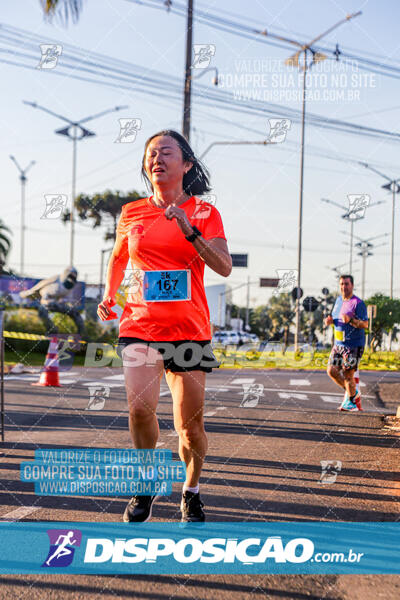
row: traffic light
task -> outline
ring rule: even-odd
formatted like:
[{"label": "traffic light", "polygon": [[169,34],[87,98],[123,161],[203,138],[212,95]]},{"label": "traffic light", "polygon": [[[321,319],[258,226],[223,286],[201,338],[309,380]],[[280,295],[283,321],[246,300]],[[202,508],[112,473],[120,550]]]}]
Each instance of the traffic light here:
[{"label": "traffic light", "polygon": [[319,304],[318,300],[315,297],[309,296],[304,299],[302,304],[305,311],[308,312],[313,312],[318,308]]}]

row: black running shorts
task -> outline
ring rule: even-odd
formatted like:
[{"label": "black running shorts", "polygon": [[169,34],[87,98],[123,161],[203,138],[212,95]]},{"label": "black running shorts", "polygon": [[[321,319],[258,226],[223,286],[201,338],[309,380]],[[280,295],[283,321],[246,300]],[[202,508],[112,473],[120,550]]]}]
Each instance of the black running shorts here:
[{"label": "black running shorts", "polygon": [[[183,340],[175,341],[149,341],[133,337],[120,337],[118,341],[117,352],[119,356],[122,356],[122,350],[127,346],[133,344],[145,344],[152,348],[156,349],[162,356],[164,364],[164,369],[174,372],[185,372],[197,370],[203,371],[209,373],[214,368],[218,368],[219,364],[213,352],[210,340],[200,341]],[[126,361],[126,366],[138,366],[146,364],[146,355],[142,352],[138,352],[134,358]]]}]

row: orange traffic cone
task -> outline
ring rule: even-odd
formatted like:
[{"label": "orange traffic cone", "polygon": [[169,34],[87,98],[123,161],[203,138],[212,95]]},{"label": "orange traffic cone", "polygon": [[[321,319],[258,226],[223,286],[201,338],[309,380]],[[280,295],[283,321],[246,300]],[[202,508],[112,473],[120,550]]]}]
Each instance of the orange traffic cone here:
[{"label": "orange traffic cone", "polygon": [[40,375],[39,381],[31,385],[46,386],[61,387],[59,381],[59,375],[58,346],[58,338],[54,335],[50,340],[49,346],[45,361],[44,368]]}]

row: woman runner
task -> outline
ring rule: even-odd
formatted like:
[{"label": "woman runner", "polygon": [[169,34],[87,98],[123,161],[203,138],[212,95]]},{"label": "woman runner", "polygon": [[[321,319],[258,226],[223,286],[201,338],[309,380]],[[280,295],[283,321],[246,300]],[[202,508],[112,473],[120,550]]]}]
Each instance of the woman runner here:
[{"label": "woman runner", "polygon": [[[220,214],[214,206],[195,197],[210,191],[208,172],[195,156],[186,139],[173,130],[163,130],[146,141],[142,164],[142,174],[153,195],[124,205],[118,224],[116,241],[109,261],[104,296],[98,307],[98,315],[103,321],[117,316],[110,308],[115,304],[115,298],[129,260],[131,264],[129,293],[120,322],[119,343],[122,353],[125,383],[129,410],[129,426],[134,446],[138,449],[154,449],[160,435],[156,413],[163,371],[172,395],[174,426],[179,436],[179,456],[186,465],[186,480],[183,487],[181,504],[182,522],[205,521],[203,506],[199,493],[199,480],[207,448],[203,417],[206,373],[219,366],[211,350],[210,317],[203,282],[205,264],[222,276],[228,277],[233,269]],[[122,517],[125,522],[144,522],[150,519],[155,496],[137,496],[131,498]]]}]

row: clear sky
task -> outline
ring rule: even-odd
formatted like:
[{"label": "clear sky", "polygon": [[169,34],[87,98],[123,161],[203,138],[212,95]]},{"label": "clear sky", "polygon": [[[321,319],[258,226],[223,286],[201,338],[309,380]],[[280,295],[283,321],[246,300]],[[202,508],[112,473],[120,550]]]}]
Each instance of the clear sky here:
[{"label": "clear sky", "polygon": [[[182,129],[182,96],[173,101],[156,94],[144,94],[139,88],[123,90],[66,76],[67,71],[27,69],[2,63],[0,167],[2,175],[1,217],[14,233],[10,264],[19,267],[20,225],[20,184],[9,154],[14,154],[23,167],[35,159],[27,187],[25,259],[27,274],[38,277],[51,276],[67,267],[69,252],[69,229],[58,221],[41,219],[45,206],[44,193],[71,194],[72,144],[54,132],[63,122],[23,104],[22,100],[35,101],[68,118],[79,119],[117,105],[130,105],[128,110],[102,117],[90,124],[97,136],[78,143],[77,193],[95,193],[110,189],[144,191],[140,168],[143,145],[148,136],[162,128]],[[231,252],[249,252],[249,269],[235,269],[228,282],[233,286],[262,277],[276,277],[276,269],[296,269],[299,189],[300,126],[293,122],[284,142],[268,146],[215,146],[206,157],[218,209],[222,214]],[[324,285],[333,290],[336,284],[331,268],[348,262],[349,249],[341,230],[350,230],[339,208],[321,202],[322,197],[347,205],[347,194],[369,194],[373,203],[384,199],[386,203],[367,209],[365,219],[355,224],[355,233],[363,239],[391,232],[391,195],[381,189],[384,179],[345,158],[365,161],[391,176],[400,178],[399,143],[307,126],[306,133],[302,286],[307,294],[318,294]],[[185,20],[179,16],[123,0],[86,0],[78,24],[63,25],[43,21],[39,0],[21,0],[4,4],[1,22],[40,35],[43,44],[50,40],[81,47],[90,59],[92,51],[162,73],[168,78],[178,78],[182,88],[185,56]],[[351,12],[362,10],[363,14],[329,34],[321,44],[357,55],[369,53],[372,59],[400,66],[398,26],[400,7],[396,0],[306,0],[249,0],[195,0],[195,9],[210,10],[256,28],[307,42]],[[290,109],[300,109],[298,74],[281,65],[290,51],[243,38],[194,22],[194,43],[216,45],[211,64],[219,69],[220,89],[231,95],[261,93],[260,99],[278,104],[281,117]],[[325,70],[311,72],[307,108],[311,113],[399,133],[400,104],[398,80],[367,72],[327,60]],[[210,108],[195,92],[192,99],[192,145],[199,155],[214,140],[263,140],[269,131],[268,116],[227,111],[223,104]],[[100,249],[107,247],[101,229],[91,230],[87,224],[76,223],[76,263],[80,278],[96,284],[99,278]],[[367,261],[366,295],[389,292],[390,238]],[[132,144],[116,144],[120,117],[140,118],[143,126]],[[395,295],[400,296],[399,196],[396,212]],[[272,291],[251,286],[251,305],[265,303]],[[209,85],[213,93],[212,73],[208,73],[192,86]],[[206,284],[220,283],[224,280],[207,268]],[[356,292],[360,292],[361,261],[355,263]],[[234,302],[244,303],[245,289],[234,293]],[[342,73],[340,85],[335,87],[334,76]],[[272,94],[280,94],[280,99],[274,101]]]}]

